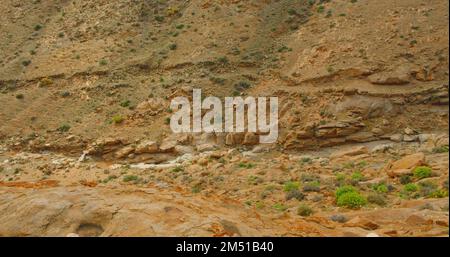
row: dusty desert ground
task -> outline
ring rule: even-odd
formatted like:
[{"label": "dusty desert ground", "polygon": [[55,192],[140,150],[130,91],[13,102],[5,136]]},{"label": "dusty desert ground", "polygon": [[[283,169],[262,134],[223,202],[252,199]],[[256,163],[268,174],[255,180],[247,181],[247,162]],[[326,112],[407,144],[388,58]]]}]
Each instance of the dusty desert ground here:
[{"label": "dusty desert ground", "polygon": [[[411,236],[449,236],[448,164],[449,160],[448,29],[448,1],[442,0],[309,0],[193,0],[189,1],[173,0],[34,0],[26,1],[2,0],[0,4],[0,117],[0,236],[377,236],[388,237]],[[194,88],[202,89],[204,96],[278,96],[280,105],[279,138],[275,144],[259,144],[256,133],[172,133],[168,121],[173,113],[169,103],[177,96],[190,97]]]}]

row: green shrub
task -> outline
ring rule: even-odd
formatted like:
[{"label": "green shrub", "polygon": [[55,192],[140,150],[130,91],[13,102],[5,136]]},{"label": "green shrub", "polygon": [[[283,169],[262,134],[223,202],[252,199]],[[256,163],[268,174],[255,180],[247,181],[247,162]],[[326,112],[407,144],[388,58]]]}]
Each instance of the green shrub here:
[{"label": "green shrub", "polygon": [[440,190],[437,190],[433,192],[431,192],[428,196],[428,197],[433,198],[444,198],[448,196],[448,192],[447,191],[443,189],[438,189]]},{"label": "green shrub", "polygon": [[138,181],[139,179],[139,177],[135,175],[126,175],[125,177],[124,175],[123,182],[131,182]]},{"label": "green shrub", "polygon": [[387,193],[389,190],[386,184],[382,183],[379,184],[374,185],[373,184],[372,189],[375,191],[379,193]]},{"label": "green shrub", "polygon": [[200,185],[195,185],[191,188],[191,192],[194,193],[200,193],[202,189]]},{"label": "green shrub", "polygon": [[108,176],[106,179],[105,179],[102,181],[101,182],[106,184],[107,183],[111,181],[112,180],[117,179],[117,176],[113,175]]},{"label": "green shrub", "polygon": [[62,132],[66,132],[70,130],[71,126],[67,124],[64,124],[60,126],[57,130],[57,131]]},{"label": "green shrub", "polygon": [[176,173],[184,171],[184,168],[181,166],[177,166],[173,168],[172,171],[172,172]]},{"label": "green shrub", "polygon": [[367,204],[367,200],[361,195],[357,192],[349,192],[342,194],[337,200],[337,205],[340,206],[349,208],[353,209],[357,209]]},{"label": "green shrub", "polygon": [[259,177],[254,175],[250,175],[247,180],[249,184],[253,185],[257,185],[263,182],[263,179]]},{"label": "green shrub", "polygon": [[214,77],[210,78],[210,80],[211,81],[216,84],[223,85],[224,85],[226,80],[222,78],[217,77]]},{"label": "green shrub", "polygon": [[312,159],[308,157],[304,157],[300,160],[302,164],[303,163],[311,163],[312,161]]},{"label": "green shrub", "polygon": [[163,22],[165,18],[164,16],[157,16],[156,15],[155,20],[159,22]]},{"label": "green shrub", "polygon": [[222,57],[217,58],[217,62],[221,64],[228,64],[229,62],[228,58],[226,56],[222,56]]},{"label": "green shrub", "polygon": [[350,162],[345,163],[341,166],[345,169],[351,169],[355,168],[355,163],[350,161]]},{"label": "green shrub", "polygon": [[360,181],[364,180],[364,177],[362,173],[358,171],[356,172],[354,172],[351,177],[351,180],[356,182],[360,182]]},{"label": "green shrub", "polygon": [[122,101],[120,104],[120,106],[125,108],[130,106],[131,102],[130,100],[124,100],[126,101]]},{"label": "green shrub", "polygon": [[177,48],[177,44],[173,43],[169,45],[169,49],[172,50],[176,50]]},{"label": "green shrub", "polygon": [[439,147],[433,148],[432,152],[435,153],[448,153],[449,151],[449,146],[443,146]]},{"label": "green shrub", "polygon": [[116,115],[114,116],[113,116],[111,120],[113,122],[111,123],[118,124],[119,124],[123,122],[124,120],[124,118],[120,115]]},{"label": "green shrub", "polygon": [[321,5],[317,8],[317,12],[319,13],[323,13],[325,11],[325,7],[322,5]]},{"label": "green shrub", "polygon": [[277,203],[273,205],[273,207],[274,209],[279,211],[283,211],[287,210],[287,207],[281,203]]},{"label": "green shrub", "polygon": [[291,181],[289,181],[284,184],[284,188],[283,188],[285,192],[289,192],[293,190],[298,190],[300,185],[299,182]]},{"label": "green shrub", "polygon": [[419,166],[414,169],[413,174],[415,178],[420,179],[427,178],[432,176],[432,169],[428,167],[424,166]]},{"label": "green shrub", "polygon": [[288,14],[291,15],[296,15],[297,13],[297,11],[296,10],[291,8],[292,9],[288,9]]},{"label": "green shrub", "polygon": [[300,205],[297,210],[297,214],[304,217],[309,216],[313,214],[313,209],[306,205]]},{"label": "green shrub", "polygon": [[356,192],[357,194],[357,190],[354,187],[350,186],[342,186],[337,189],[335,193],[336,199],[337,200],[343,195],[347,193],[352,193]]},{"label": "green shrub", "polygon": [[239,167],[242,168],[251,169],[255,167],[256,165],[251,163],[247,163],[241,162],[240,164],[239,162]]},{"label": "green shrub", "polygon": [[410,183],[408,184],[406,184],[403,189],[403,191],[408,192],[417,192],[419,189],[418,185]]},{"label": "green shrub", "polygon": [[345,174],[341,173],[340,173],[336,175],[336,180],[340,183],[341,183],[345,182],[346,178]]}]

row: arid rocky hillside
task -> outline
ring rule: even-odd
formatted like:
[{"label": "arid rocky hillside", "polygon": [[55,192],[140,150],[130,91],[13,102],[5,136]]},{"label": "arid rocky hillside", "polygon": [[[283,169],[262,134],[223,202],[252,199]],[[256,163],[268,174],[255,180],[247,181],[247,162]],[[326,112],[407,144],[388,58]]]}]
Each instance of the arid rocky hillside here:
[{"label": "arid rocky hillside", "polygon": [[[0,145],[0,235],[36,236],[41,235],[121,236],[174,236],[265,236],[448,236],[449,44],[448,1],[440,0],[249,0],[184,0],[29,0],[25,1],[3,0],[0,4]],[[193,88],[200,88],[205,96],[279,96],[280,135],[276,144],[260,145],[255,133],[224,133],[172,134],[168,122],[173,112],[169,103],[177,96],[191,96]]]}]

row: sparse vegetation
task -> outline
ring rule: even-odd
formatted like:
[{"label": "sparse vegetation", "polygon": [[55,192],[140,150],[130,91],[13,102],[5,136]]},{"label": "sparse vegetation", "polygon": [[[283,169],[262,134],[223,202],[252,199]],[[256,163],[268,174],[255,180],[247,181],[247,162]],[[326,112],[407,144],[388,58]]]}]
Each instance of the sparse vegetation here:
[{"label": "sparse vegetation", "polygon": [[63,133],[69,131],[71,128],[71,126],[67,124],[64,124],[62,125],[56,130]]},{"label": "sparse vegetation", "polygon": [[357,209],[362,207],[367,204],[367,200],[361,195],[357,192],[347,192],[349,193],[342,194],[337,200],[337,205],[353,209]]},{"label": "sparse vegetation", "polygon": [[381,184],[377,184],[372,186],[373,190],[379,193],[388,193],[389,190],[387,185],[383,183],[379,183]]},{"label": "sparse vegetation", "polygon": [[241,164],[240,162],[238,166],[241,168],[250,169],[251,169],[255,167],[255,164],[251,163],[245,163],[241,162]]},{"label": "sparse vegetation", "polygon": [[121,102],[120,105],[122,107],[126,108],[130,107],[131,101],[129,100],[125,100]]},{"label": "sparse vegetation", "polygon": [[34,26],[34,30],[37,31],[41,30],[42,29],[42,25],[41,24],[37,24]]},{"label": "sparse vegetation", "polygon": [[419,188],[416,184],[409,183],[411,184],[406,184],[404,187],[404,191],[409,192],[416,192],[420,189]]},{"label": "sparse vegetation", "polygon": [[165,19],[165,17],[163,16],[157,15],[159,16],[155,16],[155,20],[159,22],[163,22]]},{"label": "sparse vegetation", "polygon": [[432,149],[432,152],[435,153],[448,153],[449,151],[449,146],[443,146],[439,147],[436,147]]},{"label": "sparse vegetation", "polygon": [[364,175],[359,171],[357,171],[353,173],[351,177],[351,180],[355,182],[359,182],[364,180]]},{"label": "sparse vegetation", "polygon": [[191,192],[195,194],[199,193],[203,190],[202,189],[200,185],[195,185],[191,188]]},{"label": "sparse vegetation", "polygon": [[[60,230],[61,221],[45,224],[55,210],[42,212],[42,219],[33,219],[22,206],[38,209],[41,197],[59,206],[71,201],[71,211],[57,217],[67,221],[78,220],[80,211],[91,217],[95,211],[120,212],[120,218],[85,220],[98,228],[99,236],[178,234],[224,236],[347,236],[448,236],[448,84],[447,11],[448,1],[412,1],[408,4],[386,1],[378,5],[373,1],[289,0],[267,1],[106,1],[99,9],[93,3],[33,0],[29,1],[7,1],[0,5],[4,10],[0,65],[0,110],[0,186],[4,188],[0,201],[0,218],[6,225],[5,233],[34,234],[50,234]],[[222,130],[234,127],[236,131],[197,131],[196,115],[219,114],[194,105],[193,89],[202,89],[201,100],[216,95],[223,105],[214,104],[214,111],[222,110],[222,122],[226,119],[224,103],[232,96],[257,100],[257,130],[251,132],[249,106],[234,109],[244,117],[244,133],[235,124],[222,124]],[[278,97],[278,140],[272,144],[258,143],[258,139],[268,134],[261,121],[259,97]],[[171,101],[184,96],[191,108],[180,125],[188,125],[192,132],[175,133],[170,126],[183,112]],[[69,231],[84,236],[85,231],[77,225]],[[89,199],[95,199],[95,208],[84,208]],[[267,103],[266,124],[273,120]],[[158,223],[155,232],[149,227]]]},{"label": "sparse vegetation", "polygon": [[183,170],[185,169],[181,166],[178,166],[174,168],[173,167],[172,172],[177,173],[185,171]]},{"label": "sparse vegetation", "polygon": [[303,204],[299,206],[297,210],[297,214],[304,217],[309,216],[313,214],[313,212],[312,208],[306,205]]},{"label": "sparse vegetation", "polygon": [[403,185],[404,185],[408,184],[412,182],[412,179],[410,175],[402,175],[399,180],[401,181],[399,182]]},{"label": "sparse vegetation", "polygon": [[295,199],[299,201],[302,201],[304,199],[305,195],[297,189],[293,189],[291,190],[286,192],[286,197],[285,197],[287,201],[292,200],[290,199]]},{"label": "sparse vegetation", "polygon": [[23,67],[24,65],[25,67],[30,65],[31,64],[31,60],[23,60],[22,63]]},{"label": "sparse vegetation", "polygon": [[52,85],[55,82],[50,78],[42,78],[39,83],[39,86],[44,87]]},{"label": "sparse vegetation", "polygon": [[119,115],[114,115],[111,120],[113,124],[120,124],[126,119],[123,116]]},{"label": "sparse vegetation", "polygon": [[415,178],[420,179],[427,178],[432,176],[432,169],[428,167],[424,166],[419,166],[421,167],[416,167],[413,172]]},{"label": "sparse vegetation", "polygon": [[375,204],[380,206],[384,206],[388,203],[386,203],[387,200],[385,196],[381,194],[377,193],[372,193],[367,196],[367,201],[370,203]]},{"label": "sparse vegetation", "polygon": [[343,186],[339,188],[338,188],[335,193],[336,198],[336,202],[338,206],[347,207],[347,208],[356,209],[361,207],[367,204],[367,200],[353,187],[351,186]]},{"label": "sparse vegetation", "polygon": [[320,192],[320,182],[316,181],[312,181],[314,182],[309,182],[304,185],[303,186],[303,192]]},{"label": "sparse vegetation", "polygon": [[281,203],[277,203],[273,205],[273,207],[275,210],[283,212],[287,210],[287,207]]},{"label": "sparse vegetation", "polygon": [[169,49],[172,50],[176,50],[177,48],[177,44],[173,43],[169,45]]},{"label": "sparse vegetation", "polygon": [[300,186],[300,183],[298,182],[293,181],[289,181],[285,183],[284,186],[283,190],[286,192],[289,192],[294,190],[298,190]]},{"label": "sparse vegetation", "polygon": [[135,182],[139,181],[139,177],[135,175],[127,175],[123,177],[123,182]]}]

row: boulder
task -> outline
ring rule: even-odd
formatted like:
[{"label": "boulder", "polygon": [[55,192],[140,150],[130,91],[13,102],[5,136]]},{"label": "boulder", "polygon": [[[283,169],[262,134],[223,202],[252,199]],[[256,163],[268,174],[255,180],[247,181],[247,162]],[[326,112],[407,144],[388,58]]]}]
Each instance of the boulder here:
[{"label": "boulder", "polygon": [[386,152],[388,150],[393,148],[395,146],[392,144],[381,144],[379,145],[378,145],[372,148],[371,152],[373,153],[380,152]]},{"label": "boulder", "polygon": [[425,164],[425,155],[422,153],[418,153],[406,156],[401,159],[394,162],[388,165],[388,175],[392,177],[400,176],[406,174],[411,173],[413,169],[419,166],[421,166]]},{"label": "boulder", "polygon": [[414,225],[412,226],[422,225],[426,225],[434,222],[431,220],[427,220],[419,215],[413,214],[414,215],[410,215],[405,221],[408,225]]},{"label": "boulder", "polygon": [[369,132],[357,132],[357,133],[350,135],[346,137],[346,140],[352,142],[368,142],[373,141],[377,139],[374,135],[373,133]]},{"label": "boulder", "polygon": [[401,142],[403,139],[403,135],[401,134],[395,134],[391,136],[390,137],[389,139],[394,142]]},{"label": "boulder", "polygon": [[134,147],[130,146],[127,146],[117,151],[114,155],[116,158],[120,159],[125,158],[130,154],[134,152]]},{"label": "boulder", "polygon": [[151,115],[155,115],[161,112],[167,108],[167,103],[164,99],[156,98],[152,98],[150,99],[145,101],[138,104],[136,108],[137,111],[141,113],[150,113]]},{"label": "boulder", "polygon": [[194,147],[190,146],[179,145],[175,146],[174,151],[179,154],[190,154],[194,153]]},{"label": "boulder", "polygon": [[367,154],[368,152],[368,148],[364,146],[359,146],[346,150],[344,150],[331,154],[330,157],[332,159],[340,158],[346,156],[354,156],[358,155]]},{"label": "boulder", "polygon": [[356,113],[364,118],[371,118],[391,116],[398,114],[398,109],[390,99],[383,98],[379,97],[374,97],[358,95],[348,96],[344,97],[343,101],[330,105],[329,108],[335,116],[347,112]]},{"label": "boulder", "polygon": [[147,140],[138,144],[135,150],[136,155],[137,154],[148,153],[154,153],[158,152],[158,146],[156,142],[148,140]]},{"label": "boulder", "polygon": [[175,140],[170,139],[166,139],[161,143],[160,147],[159,147],[161,152],[171,152],[175,150],[175,148],[178,144],[179,143]]},{"label": "boulder", "polygon": [[203,143],[205,144],[197,145],[196,148],[198,152],[201,152],[212,151],[216,149],[216,145],[213,143]]},{"label": "boulder", "polygon": [[244,137],[243,144],[246,145],[255,145],[259,143],[259,136],[254,133],[249,133],[251,132],[247,133],[246,133]]},{"label": "boulder", "polygon": [[359,216],[350,220],[344,224],[344,227],[359,227],[368,230],[375,230],[379,228],[379,225],[376,223],[366,218],[360,217]]},{"label": "boulder", "polygon": [[382,85],[402,85],[407,84],[409,83],[411,78],[409,69],[405,68],[406,67],[402,67],[398,69],[393,71],[382,72],[371,75],[368,77],[369,81],[373,84]]},{"label": "boulder", "polygon": [[418,141],[419,137],[416,135],[404,135],[403,137],[403,141],[406,142],[413,142]]}]

